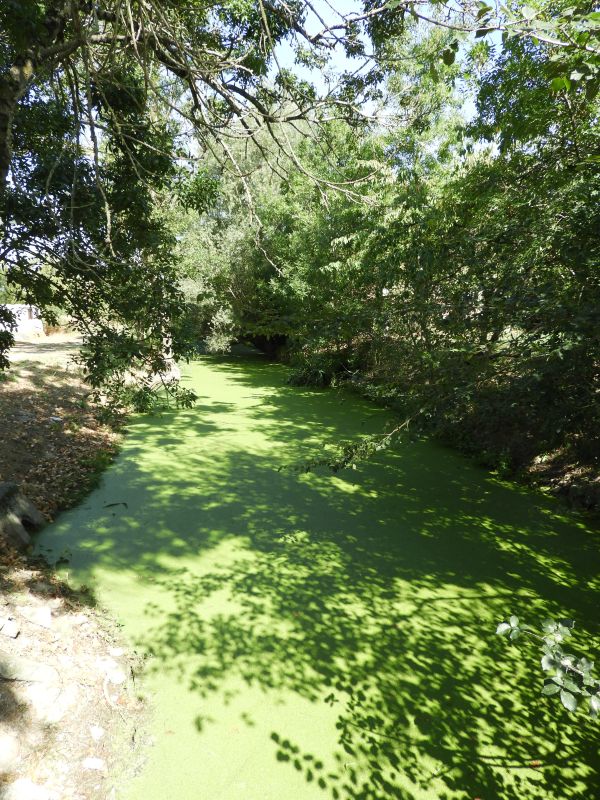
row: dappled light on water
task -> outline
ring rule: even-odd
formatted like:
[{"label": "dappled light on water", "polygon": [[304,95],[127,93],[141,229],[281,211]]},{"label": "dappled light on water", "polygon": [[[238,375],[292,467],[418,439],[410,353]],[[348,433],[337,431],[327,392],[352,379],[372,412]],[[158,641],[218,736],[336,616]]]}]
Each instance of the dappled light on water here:
[{"label": "dappled light on water", "polygon": [[195,409],[135,420],[121,455],[93,496],[46,532],[39,545],[57,554],[71,548],[70,576],[93,585],[101,600],[122,620],[126,633],[148,657],[148,681],[156,701],[154,741],[144,773],[132,782],[129,797],[222,800],[363,800],[591,798],[600,795],[598,725],[540,696],[536,651],[525,644],[514,649],[494,635],[495,623],[511,612],[534,624],[551,615],[574,617],[581,630],[597,637],[598,536],[556,504],[500,482],[449,451],[423,442],[407,443],[348,473],[297,473],[279,467],[314,456],[345,438],[382,429],[386,413],[347,395],[286,387],[284,369],[256,359],[204,359],[188,368],[188,381],[201,396]]}]

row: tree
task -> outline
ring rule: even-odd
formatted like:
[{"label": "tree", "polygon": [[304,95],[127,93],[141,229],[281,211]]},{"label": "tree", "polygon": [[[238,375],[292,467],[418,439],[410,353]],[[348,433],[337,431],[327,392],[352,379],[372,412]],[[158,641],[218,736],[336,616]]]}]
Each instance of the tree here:
[{"label": "tree", "polygon": [[[292,146],[290,132],[300,126],[304,137],[329,118],[356,120],[364,116],[361,101],[374,91],[393,60],[392,42],[417,21],[434,24],[448,32],[449,42],[432,56],[450,63],[458,48],[455,38],[471,31],[482,35],[501,30],[505,35],[556,41],[559,49],[581,53],[593,74],[597,55],[597,19],[584,8],[557,13],[544,4],[495,15],[489,7],[467,0],[459,5],[392,0],[379,4],[367,0],[361,13],[335,14],[326,22],[310,1],[223,0],[215,5],[202,0],[101,0],[7,0],[0,9],[0,214],[3,225],[0,259],[8,280],[27,300],[41,306],[48,315],[55,304],[64,307],[87,338],[86,363],[90,381],[96,386],[115,376],[117,384],[132,361],[145,370],[158,370],[164,362],[164,341],[172,342],[173,356],[182,356],[188,351],[172,238],[156,209],[177,197],[186,207],[204,208],[212,196],[212,180],[196,169],[208,153],[230,160],[232,171],[245,178],[231,154],[236,142],[253,140],[266,164],[279,171],[284,163],[313,177]],[[349,69],[319,97],[312,86],[279,64],[278,47],[287,40],[298,64],[325,68],[335,46],[357,60],[357,70]],[[11,335],[3,334],[1,358]],[[194,145],[184,139],[193,133]]]},{"label": "tree", "polygon": [[[323,127],[318,145],[297,149],[305,170],[272,185],[264,178],[254,190],[261,227],[256,233],[249,229],[238,250],[228,250],[227,265],[206,277],[205,296],[211,298],[211,313],[225,306],[232,314],[231,336],[259,330],[263,336],[286,336],[296,381],[324,384],[344,380],[376,397],[393,403],[403,414],[493,466],[514,471],[557,458],[595,474],[598,461],[598,352],[599,263],[598,100],[583,82],[554,88],[556,46],[511,37],[495,52],[481,46],[463,50],[452,65],[445,64],[442,55],[455,33],[439,28],[425,32],[419,26],[396,47],[395,58],[400,67],[388,80],[388,104],[397,116],[392,130],[352,130],[340,122]],[[467,125],[457,111],[457,88],[468,80],[477,92],[475,117]],[[220,243],[242,230],[240,211],[229,205],[216,233]],[[322,186],[353,180],[354,194],[320,193],[308,174],[318,177]],[[572,50],[573,67],[580,55]]]},{"label": "tree", "polygon": [[[325,103],[317,99],[313,89],[283,70],[272,76],[277,45],[287,37],[309,48],[298,56],[305,61],[323,58],[334,37],[349,43],[349,38],[326,32],[311,36],[302,26],[309,7],[302,3],[284,4],[223,2],[215,6],[202,2],[106,2],[94,4],[78,0],[29,1],[2,4],[0,46],[0,213],[4,224],[0,254],[7,281],[51,316],[53,306],[62,305],[85,335],[87,376],[95,387],[115,376],[118,384],[132,362],[151,372],[164,364],[164,341],[172,342],[174,357],[184,355],[189,344],[183,335],[182,302],[173,257],[174,242],[157,209],[166,198],[178,198],[185,207],[202,208],[211,196],[210,185],[195,165],[218,145],[227,156],[235,139],[252,139],[266,129],[276,147],[289,153],[289,133],[280,126],[306,120],[315,124],[332,107],[350,116],[360,112],[353,103],[332,93]],[[353,35],[380,11],[353,16]],[[343,86],[346,93],[359,84],[350,76]],[[265,160],[270,158],[263,139],[256,142]],[[181,137],[193,131],[196,144],[186,144]],[[9,330],[2,335],[3,354],[11,339]]]}]

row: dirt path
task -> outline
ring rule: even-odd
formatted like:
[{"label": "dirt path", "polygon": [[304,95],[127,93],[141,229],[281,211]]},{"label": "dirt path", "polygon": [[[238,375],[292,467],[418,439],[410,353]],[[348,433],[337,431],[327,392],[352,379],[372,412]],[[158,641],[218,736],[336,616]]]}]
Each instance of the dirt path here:
[{"label": "dirt path", "polygon": [[73,372],[72,358],[78,354],[81,341],[77,334],[64,333],[62,334],[53,334],[43,338],[17,341],[9,353],[9,358],[12,364],[24,361],[34,361],[40,364],[49,365],[57,365],[64,369],[69,369]]},{"label": "dirt path", "polygon": [[76,593],[40,570],[22,566],[4,567],[0,570],[0,799],[5,800],[95,800],[115,796],[120,774],[132,764],[142,706],[137,697],[132,677],[137,669],[103,614],[94,607],[86,593]]},{"label": "dirt path", "polygon": [[117,450],[119,438],[115,429],[104,422],[100,410],[88,401],[89,388],[84,384],[72,358],[78,351],[78,340],[71,334],[48,337],[31,342],[18,342],[10,353],[12,368],[0,377],[0,481],[15,481],[50,521],[57,512],[73,505],[88,491]]}]

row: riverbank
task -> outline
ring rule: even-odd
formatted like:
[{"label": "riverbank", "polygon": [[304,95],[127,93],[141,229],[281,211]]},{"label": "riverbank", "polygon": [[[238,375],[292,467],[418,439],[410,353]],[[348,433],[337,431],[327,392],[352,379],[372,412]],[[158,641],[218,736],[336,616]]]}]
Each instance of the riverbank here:
[{"label": "riverbank", "polygon": [[97,607],[92,594],[84,588],[75,590],[41,565],[35,566],[22,563],[0,564],[0,796],[4,800],[96,800],[116,797],[124,775],[131,776],[139,762],[138,748],[143,740],[144,705],[139,696],[133,677],[139,668],[138,661],[124,645],[119,629],[102,609]]},{"label": "riverbank", "polygon": [[[474,413],[470,419],[452,419],[451,414],[446,418],[442,413],[428,419],[425,408],[418,413],[412,415],[405,431],[419,432],[452,448],[503,479],[557,498],[569,508],[583,512],[594,525],[600,521],[600,474],[597,461],[591,457],[585,461],[577,457],[566,448],[559,448],[515,466],[506,456],[505,440],[507,436],[518,439],[520,434],[503,431],[501,425],[490,425],[485,412]],[[403,420],[406,415],[402,405],[393,399],[394,391],[372,379],[355,375],[352,380],[339,380],[334,376],[327,376],[325,384],[375,403]],[[313,373],[291,372],[292,385],[307,386],[315,385]],[[484,435],[480,436],[479,428],[484,429]]]},{"label": "riverbank", "polygon": [[107,422],[102,410],[88,399],[89,390],[71,359],[78,352],[79,342],[74,336],[58,335],[30,342],[18,342],[10,354],[12,367],[0,376],[0,480],[15,482],[49,521],[61,511],[74,505],[91,490],[100,475],[116,454],[120,440],[119,427]]},{"label": "riverbank", "polygon": [[[72,589],[67,574],[60,580],[45,564],[45,560],[24,555],[0,543],[0,796],[5,800],[90,800],[115,797],[121,775],[134,768],[144,710],[132,677],[138,669],[138,659],[122,642],[118,627],[86,587]],[[104,421],[101,409],[88,402],[88,390],[70,359],[78,353],[79,341],[70,334],[17,343],[11,352],[12,367],[0,382],[0,480],[16,482],[49,521],[79,502],[91,490],[114,457],[121,439],[118,431]],[[67,549],[56,557],[68,564]]]}]

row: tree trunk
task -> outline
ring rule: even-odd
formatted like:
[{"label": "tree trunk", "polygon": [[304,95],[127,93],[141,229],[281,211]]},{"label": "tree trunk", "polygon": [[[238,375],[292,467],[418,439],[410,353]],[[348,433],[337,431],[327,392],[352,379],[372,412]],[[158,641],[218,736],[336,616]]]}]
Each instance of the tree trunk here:
[{"label": "tree trunk", "polygon": [[22,64],[12,66],[5,75],[0,76],[0,199],[4,194],[12,157],[12,128],[14,117],[18,102],[23,96],[34,73],[34,63],[32,58],[25,58]]}]

